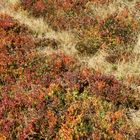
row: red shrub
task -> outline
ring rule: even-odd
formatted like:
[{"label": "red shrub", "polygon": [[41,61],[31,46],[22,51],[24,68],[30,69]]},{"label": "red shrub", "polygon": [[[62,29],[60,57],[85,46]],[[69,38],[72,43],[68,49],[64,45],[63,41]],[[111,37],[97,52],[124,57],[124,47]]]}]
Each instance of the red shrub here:
[{"label": "red shrub", "polygon": [[93,3],[98,4],[104,4],[102,5],[107,4],[108,4],[114,1],[112,0],[91,0]]},{"label": "red shrub", "polygon": [[6,15],[1,15],[1,20],[3,21],[0,26],[1,36],[2,37],[0,40],[1,44],[0,51],[0,60],[1,70],[0,68],[1,75],[0,77],[3,82],[3,84],[5,83],[6,85],[6,80],[8,84],[9,82],[14,83],[19,76],[20,76],[18,72],[19,70],[21,73],[21,70],[26,63],[33,57],[35,50],[34,50],[36,46],[32,36],[29,34],[29,30],[23,24],[23,26],[21,25],[16,21],[12,18]]},{"label": "red shrub", "polygon": [[[127,88],[120,82],[113,77],[97,73],[78,64],[76,59],[73,58],[62,53],[54,53],[46,57],[37,55],[36,50],[37,44],[27,28],[23,26],[13,19],[9,21],[10,17],[1,15],[4,21],[0,28],[2,38],[0,38],[0,116],[0,134],[5,138],[12,140],[18,139],[22,140],[29,139],[59,139],[63,138],[68,139],[83,139],[101,137],[104,139],[108,138],[115,139],[119,137],[124,138],[132,134],[132,133],[128,126],[125,116],[125,112],[120,111],[118,107],[139,107],[139,102],[133,96],[133,90]],[[107,114],[110,110],[111,114],[111,122],[108,118]],[[115,113],[117,109],[119,113]]]}]

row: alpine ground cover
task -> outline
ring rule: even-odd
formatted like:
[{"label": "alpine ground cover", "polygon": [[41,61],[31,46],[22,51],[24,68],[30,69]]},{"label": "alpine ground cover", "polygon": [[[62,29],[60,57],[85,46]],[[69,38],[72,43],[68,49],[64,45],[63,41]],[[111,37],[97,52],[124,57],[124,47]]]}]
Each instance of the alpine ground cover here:
[{"label": "alpine ground cover", "polygon": [[[74,56],[66,54],[55,49],[59,47],[60,43],[53,39],[42,39],[35,37],[27,26],[22,24],[18,21],[6,14],[0,14],[0,32],[1,36],[0,43],[0,101],[0,138],[3,139],[17,140],[32,139],[62,139],[66,140],[81,139],[96,139],[94,140],[109,139],[120,140],[139,139],[139,129],[134,127],[129,118],[129,109],[138,110],[139,108],[139,94],[136,90],[129,86],[124,85],[123,81],[119,81],[112,75],[108,75],[89,68],[80,63]],[[106,17],[106,18],[94,20],[94,24],[83,29],[79,27],[81,35],[78,39],[84,42],[85,47],[93,47],[94,54],[98,49],[98,46],[101,49],[108,48],[112,50],[120,44],[125,46],[133,44],[135,41],[133,37],[137,28],[137,22],[130,16],[120,18],[118,15],[114,14]],[[48,55],[38,53],[38,49],[50,46],[56,51]],[[84,47],[83,52],[91,55],[92,49],[88,51]],[[78,48],[82,50],[82,46]]]}]

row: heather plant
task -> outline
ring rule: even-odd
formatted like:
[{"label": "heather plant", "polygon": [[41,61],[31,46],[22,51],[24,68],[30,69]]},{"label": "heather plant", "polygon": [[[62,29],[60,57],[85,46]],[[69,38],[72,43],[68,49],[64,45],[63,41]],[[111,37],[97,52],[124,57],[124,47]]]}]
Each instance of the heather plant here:
[{"label": "heather plant", "polygon": [[[96,72],[91,71],[93,70],[82,68],[82,66],[78,65],[75,60],[70,57],[61,53],[59,54],[54,54],[48,57],[47,66],[48,66],[47,71],[49,72],[49,76],[48,74],[43,78],[44,80],[44,85],[46,80],[46,85],[48,88],[48,82],[50,83],[54,83],[59,84],[62,88],[67,89],[70,91],[76,90],[80,94],[85,91],[87,91],[101,97],[103,99],[107,100],[108,102],[112,102],[118,106],[123,105],[127,107],[136,108],[138,108],[139,104],[139,98],[138,100],[134,97],[135,91],[131,88],[124,86],[122,82],[117,80],[116,80],[114,76],[109,76]],[[52,59],[56,61],[52,62]]]},{"label": "heather plant", "polygon": [[113,51],[115,50],[112,51],[110,50],[109,54],[105,57],[106,61],[113,64],[117,62],[126,62],[124,63],[135,60],[137,56],[136,53],[132,52],[132,49],[130,50],[131,49],[125,50],[122,48],[123,49],[119,50]]},{"label": "heather plant", "polygon": [[31,13],[36,16],[45,15],[47,14],[47,7],[46,6],[47,2],[44,0],[34,0],[36,1],[30,0],[21,0],[21,4],[22,4],[25,10],[29,10],[30,8],[30,13]]},{"label": "heather plant", "polygon": [[97,38],[92,38],[88,40],[87,38],[87,40],[82,42],[82,41],[77,43],[75,47],[78,51],[80,54],[88,55],[92,55],[91,56],[95,54],[99,49],[101,46],[101,40]]},{"label": "heather plant", "polygon": [[53,83],[47,88],[37,85],[31,85],[30,91],[24,91],[22,85],[16,85],[12,87],[13,94],[9,94],[8,91],[4,90],[3,91],[0,102],[1,106],[1,113],[0,115],[1,119],[0,128],[2,135],[10,139],[46,139],[44,138],[53,139],[82,139],[80,138],[108,139],[112,138],[117,140],[118,138],[123,139],[129,139],[134,132],[127,121],[126,110],[116,108],[114,104],[107,101],[94,94],[90,94],[86,91],[79,94],[79,92],[75,90],[70,92],[67,88],[63,88],[59,85]]},{"label": "heather plant", "polygon": [[[136,95],[135,91],[131,88],[125,86],[121,81],[117,81],[115,77],[99,73],[99,72],[86,68],[82,65],[76,59],[61,52],[57,52],[46,56],[38,54],[37,51],[38,47],[51,45],[50,40],[41,40],[33,37],[28,28],[7,15],[1,15],[0,30],[2,38],[0,38],[0,83],[0,138],[4,138],[12,140],[18,139],[22,140],[31,139],[62,139],[66,140],[79,139],[107,139],[122,140],[135,138],[136,130],[131,128],[131,124],[129,123],[127,114],[129,109],[127,108],[138,109],[140,101],[135,97]],[[53,47],[57,44],[55,41],[51,41]],[[94,31],[93,31],[95,36],[97,35]],[[89,39],[91,36],[89,32]]]},{"label": "heather plant", "polygon": [[[7,85],[7,86],[15,83],[19,81],[30,82],[32,80],[37,83],[37,80],[45,70],[45,65],[43,65],[45,60],[45,58],[41,58],[37,55],[36,50],[37,46],[36,42],[31,34],[28,29],[24,25],[20,25],[19,22],[18,22],[12,18],[6,15],[1,15],[1,27],[0,25],[1,35],[2,37],[0,41],[1,42],[0,55],[1,56],[0,61],[1,68],[0,69],[1,74],[0,77],[0,82],[1,86]],[[37,79],[35,80],[32,79]]]},{"label": "heather plant", "polygon": [[85,92],[79,94],[76,91],[70,92],[63,89],[59,86],[55,84],[51,84],[51,86],[47,89],[43,87],[39,86],[31,86],[31,90],[26,92],[21,92],[23,91],[21,85],[19,89],[16,87],[17,92],[13,90],[13,94],[9,95],[6,91],[1,94],[1,99],[0,103],[2,108],[1,107],[0,118],[1,116],[0,129],[2,135],[9,139],[46,139],[44,138],[53,139],[61,139],[59,138],[68,139],[91,138],[98,139],[98,135],[101,138],[112,138],[117,139],[119,135],[119,137],[125,139],[129,138],[129,135],[131,135],[133,130],[132,131],[129,125],[130,124],[126,124],[127,120],[125,114],[125,110],[121,110],[115,111],[115,106],[111,103],[105,101],[94,95],[89,95]]},{"label": "heather plant", "polygon": [[[54,1],[48,0],[49,1],[43,0],[34,0],[36,1],[29,0],[25,0],[23,1],[21,0],[21,4],[24,8],[36,16],[46,16],[48,14],[52,14],[48,16],[50,16],[57,13],[57,9],[59,11],[65,12],[69,12],[72,8],[74,12],[80,12],[83,8],[83,7],[87,2],[89,0],[76,0],[78,1],[70,0],[72,1],[68,0],[60,1],[52,0]],[[51,13],[52,12],[54,13]]]},{"label": "heather plant", "polygon": [[[10,81],[14,80],[13,83],[15,80],[17,76],[18,78],[18,74],[17,71],[21,68],[24,63],[28,59],[30,59],[26,57],[28,56],[32,56],[32,54],[29,54],[33,49],[35,46],[33,42],[32,37],[27,34],[26,35],[26,30],[24,29],[21,29],[20,26],[16,25],[17,24],[14,20],[14,22],[8,20],[10,19],[6,18],[1,23],[3,22],[3,24],[1,24],[1,37],[2,35],[1,42],[0,54],[1,56],[1,75],[5,80],[10,82]],[[9,81],[8,79],[9,77]],[[24,31],[25,30],[25,33]]]},{"label": "heather plant", "polygon": [[[37,81],[32,74],[37,72],[39,68],[34,68],[33,61],[29,66],[27,75],[28,81],[24,79],[19,81],[13,85],[4,86],[2,89],[0,103],[2,107],[1,110],[1,117],[0,130],[3,135],[4,136],[9,139],[46,139],[44,138],[53,139],[70,139],[91,138],[98,139],[98,135],[101,138],[111,138],[116,139],[119,137],[125,139],[129,138],[133,131],[127,122],[126,115],[125,111],[119,109],[116,104],[119,100],[125,102],[119,95],[123,96],[119,91],[121,86],[118,81],[113,78],[108,77],[100,75],[94,73],[87,69],[83,69],[78,66],[72,58],[63,54],[53,54],[47,58],[47,68],[45,68],[44,73],[38,80],[42,82]],[[110,112],[112,116],[112,120],[109,120]]]},{"label": "heather plant", "polygon": [[[119,100],[118,96],[120,87],[119,83],[115,79],[108,77],[102,77],[101,75],[95,76],[98,74],[92,72],[88,69],[84,69],[76,63],[77,62],[73,58],[62,53],[58,54],[54,53],[46,58],[42,57],[34,57],[25,63],[24,67],[19,79],[13,83],[4,84],[1,89],[1,97],[0,104],[1,108],[0,115],[1,120],[0,125],[0,131],[3,137],[10,139],[61,139],[59,138],[67,139],[92,138],[97,139],[98,136],[104,138],[112,138],[117,139],[118,135],[121,138],[128,138],[128,132],[131,136],[132,130],[128,130],[129,125],[126,125],[125,113],[120,110],[120,116],[116,117],[112,124],[107,125],[110,120],[106,120],[106,116],[108,111],[112,112],[112,117],[118,113],[113,109],[117,109],[114,103],[116,99]],[[103,92],[105,91],[114,95],[111,91],[116,86],[117,90],[113,90],[116,94],[116,95],[115,99]],[[114,127],[118,127],[118,129],[113,131]],[[117,124],[116,121],[120,122],[122,123]],[[127,127],[127,132],[123,130],[126,130],[125,127]],[[46,59],[47,63],[45,64]],[[106,126],[103,125],[106,123]],[[8,71],[10,70],[6,68]],[[102,118],[102,122],[100,121]]]},{"label": "heather plant", "polygon": [[113,2],[113,0],[91,0],[93,3],[101,6],[101,5],[105,5],[109,4]]},{"label": "heather plant", "polygon": [[78,42],[76,45],[76,48],[80,54],[93,55],[100,49],[104,49],[108,54],[107,59],[105,59],[109,62],[115,62],[123,60],[127,60],[127,57],[132,51],[136,42],[136,37],[138,33],[139,29],[139,22],[131,15],[127,9],[125,9],[125,10],[119,13],[114,13],[104,18],[97,18],[95,23],[94,26],[91,26],[83,30],[77,31],[76,35],[79,41]]},{"label": "heather plant", "polygon": [[60,41],[54,39],[46,38],[36,38],[36,47],[37,45],[39,49],[42,49],[48,47],[53,49],[57,49],[61,47],[61,45]]},{"label": "heather plant", "polygon": [[106,18],[100,24],[100,34],[103,39],[103,40],[107,45],[111,47],[116,46],[118,45],[116,44],[126,45],[134,43],[135,40],[134,35],[135,35],[137,30],[138,30],[138,24],[137,20],[132,17],[129,13],[129,11],[125,10],[118,14],[114,13],[113,15],[110,15]]},{"label": "heather plant", "polygon": [[100,32],[103,39],[103,40],[108,47],[107,49],[108,51],[108,55],[106,60],[109,62],[114,62],[112,63],[119,61],[128,61],[130,56],[131,56],[134,46],[134,45],[136,42],[136,37],[138,33],[139,29],[139,22],[131,15],[127,9],[126,9],[120,13],[116,14],[114,14],[106,18],[101,25]]},{"label": "heather plant", "polygon": [[49,25],[51,27],[55,30],[67,30],[79,28],[85,28],[89,26],[94,25],[95,19],[93,16],[87,14],[91,12],[90,11],[86,6],[86,4],[90,1],[88,0],[69,0],[59,1],[51,0],[53,1],[47,0],[49,1],[41,0],[34,0],[36,1],[27,0],[23,1],[21,0],[21,8],[22,6],[25,10],[30,11],[28,12],[36,17],[44,17],[44,18]]}]

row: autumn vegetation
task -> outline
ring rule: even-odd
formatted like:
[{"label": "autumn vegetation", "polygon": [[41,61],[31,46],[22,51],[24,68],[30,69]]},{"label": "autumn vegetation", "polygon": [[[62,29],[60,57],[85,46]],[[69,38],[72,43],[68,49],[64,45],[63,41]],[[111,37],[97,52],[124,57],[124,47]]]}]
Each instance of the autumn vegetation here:
[{"label": "autumn vegetation", "polygon": [[[86,66],[75,57],[67,54],[61,50],[61,41],[48,38],[42,38],[35,36],[32,30],[26,25],[7,14],[1,13],[0,16],[0,139],[5,140],[89,140],[135,140],[139,139],[140,129],[133,126],[128,114],[130,109],[139,110],[140,104],[139,92],[131,86],[125,84],[122,80],[118,80],[114,75],[106,74]],[[92,4],[101,7],[108,5],[114,1],[110,0],[66,0],[62,1],[54,0],[20,0],[19,7],[23,10],[27,11],[30,16],[34,16],[36,19],[43,18],[46,23],[51,28],[57,32],[64,31],[71,31],[76,39],[76,43],[75,48],[80,58],[87,55],[91,57],[95,55],[98,51],[103,50],[108,54],[105,58],[107,62],[115,64],[122,61],[128,61],[136,56],[132,53],[136,41],[139,29],[139,20],[127,9],[123,9],[123,11],[110,14],[105,17],[100,17],[93,14],[87,5]],[[53,52],[47,55],[37,52],[47,46]],[[139,8],[139,2],[135,7]]]}]

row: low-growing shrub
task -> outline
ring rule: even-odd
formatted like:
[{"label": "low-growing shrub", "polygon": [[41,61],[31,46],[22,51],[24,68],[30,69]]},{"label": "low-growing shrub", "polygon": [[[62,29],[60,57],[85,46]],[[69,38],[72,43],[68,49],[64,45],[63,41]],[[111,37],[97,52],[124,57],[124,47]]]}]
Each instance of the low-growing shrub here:
[{"label": "low-growing shrub", "polygon": [[131,60],[132,62],[136,57],[137,55],[133,52],[131,51],[133,50],[127,50],[129,51],[125,50],[120,50],[116,51],[118,50],[114,51],[115,50],[111,51],[110,51],[108,56],[105,57],[107,58],[105,58],[107,62],[112,63],[112,64],[118,62],[127,62]]},{"label": "low-growing shrub", "polygon": [[43,0],[34,0],[36,1],[27,0],[21,1],[21,7],[22,7],[26,10],[28,10],[30,14],[34,15],[36,17],[44,17],[45,20],[48,24],[50,26],[55,30],[65,30],[81,28],[85,28],[89,26],[94,25],[94,20],[95,20],[94,16],[91,16],[87,14],[89,11],[87,7],[86,6],[87,2],[91,1],[89,0],[66,0],[62,1],[50,0],[47,1]]},{"label": "low-growing shrub", "polygon": [[29,0],[21,0],[21,6],[25,7],[23,8],[25,9],[32,13],[33,15],[38,16],[48,16],[46,15],[50,16],[52,15],[53,17],[53,14],[57,15],[57,13],[61,12],[59,11],[65,12],[69,12],[71,9],[75,12],[79,12],[83,9],[84,5],[89,1],[87,0],[70,0],[72,1],[68,0],[60,1],[54,0],[50,1],[52,0],[33,0],[35,1]]},{"label": "low-growing shrub", "polygon": [[[77,35],[76,35],[79,39],[78,44],[77,42],[76,48],[80,53],[88,55],[91,54],[95,54],[99,49],[103,49],[107,51],[108,55],[108,58],[115,58],[114,54],[115,55],[117,55],[118,60],[117,59],[112,61],[121,61],[122,60],[118,58],[124,57],[122,55],[126,56],[128,54],[132,51],[136,42],[137,35],[139,30],[139,22],[131,15],[127,9],[119,13],[114,13],[102,19],[98,17],[94,25],[95,26],[92,26],[83,30],[80,30],[80,32],[77,31]],[[114,57],[111,56],[113,55]]]},{"label": "low-growing shrub", "polygon": [[36,46],[41,49],[46,48],[44,47],[49,47],[53,49],[58,49],[61,45],[61,44],[58,40],[47,38],[40,38],[38,39],[37,37],[36,42]]},{"label": "low-growing shrub", "polygon": [[1,104],[0,115],[1,120],[0,125],[0,131],[3,136],[9,139],[47,139],[80,139],[85,138],[85,139],[89,138],[97,140],[99,139],[113,139],[118,140],[118,136],[121,139],[129,139],[134,134],[134,130],[132,130],[127,120],[126,111],[122,109],[116,110],[116,108],[113,104],[101,99],[101,98],[94,95],[86,95],[89,93],[83,92],[80,94],[76,91],[71,92],[64,90],[59,86],[53,83],[48,90],[46,88],[39,86],[31,86],[31,91],[23,92],[21,85],[15,88],[18,90],[16,91],[13,90],[13,94],[10,94],[5,91],[1,95],[0,106]]},{"label": "low-growing shrub", "polygon": [[132,17],[129,13],[129,11],[122,11],[122,12],[117,14],[115,13],[112,15],[110,15],[101,22],[103,23],[100,23],[100,34],[103,40],[108,46],[112,47],[114,46],[115,48],[119,44],[123,46],[124,45],[130,45],[134,43],[135,41],[135,37],[133,36],[137,33],[138,29],[138,23],[135,18]]},{"label": "low-growing shrub", "polygon": [[1,36],[0,42],[1,42],[0,52],[0,56],[1,56],[0,60],[1,70],[0,68],[1,75],[0,77],[3,82],[3,84],[10,83],[10,82],[15,83],[18,78],[20,77],[20,73],[24,72],[23,71],[24,65],[33,57],[35,50],[35,43],[32,36],[31,36],[27,27],[20,25],[17,21],[10,17],[6,15],[1,15],[1,21],[2,21],[0,26]]},{"label": "low-growing shrub", "polygon": [[77,62],[77,60],[72,57],[59,52],[46,56],[37,55],[36,49],[41,46],[30,33],[28,29],[12,18],[6,15],[1,15],[2,21],[0,25],[0,30],[2,38],[0,38],[0,93],[0,138],[4,138],[12,140],[18,139],[22,140],[31,139],[64,139],[68,140],[77,139],[114,139],[116,140],[121,139],[130,139],[135,136],[136,132],[135,129],[132,129],[127,117],[127,108],[139,109],[139,99],[136,99],[134,90],[123,85],[123,83],[115,79],[115,77],[104,75],[90,69],[86,68]]},{"label": "low-growing shrub", "polygon": [[77,43],[75,47],[78,51],[80,54],[89,55],[93,55],[98,51],[102,44],[101,45],[101,40],[97,38],[96,38],[92,37],[94,38],[88,40],[87,38],[87,40],[83,42],[83,41]]},{"label": "low-growing shrub", "polygon": [[91,0],[94,4],[101,5],[107,5],[113,2],[115,0]]}]

